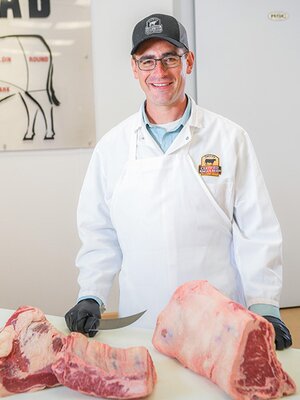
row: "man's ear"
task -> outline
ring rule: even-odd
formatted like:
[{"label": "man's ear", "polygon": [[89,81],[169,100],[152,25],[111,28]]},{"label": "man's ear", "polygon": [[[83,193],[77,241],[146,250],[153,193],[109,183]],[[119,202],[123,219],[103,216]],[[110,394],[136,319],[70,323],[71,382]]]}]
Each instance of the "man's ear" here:
[{"label": "man's ear", "polygon": [[131,61],[131,65],[133,73],[135,79],[138,79],[138,68],[137,64],[132,56]]},{"label": "man's ear", "polygon": [[191,74],[193,68],[194,62],[194,53],[190,51],[187,55],[186,58],[186,66],[187,64],[186,72],[187,74]]}]

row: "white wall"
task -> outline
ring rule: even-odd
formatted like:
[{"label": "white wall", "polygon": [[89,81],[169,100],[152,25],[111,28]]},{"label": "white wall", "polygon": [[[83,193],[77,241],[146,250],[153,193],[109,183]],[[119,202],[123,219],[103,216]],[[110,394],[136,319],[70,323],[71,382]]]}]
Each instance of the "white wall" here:
[{"label": "white wall", "polygon": [[[174,0],[173,3],[174,15],[183,25],[186,29],[188,37],[189,49],[194,52],[196,48],[195,35],[195,17],[194,19],[195,9],[194,0]],[[186,91],[197,103],[197,92],[196,88],[197,82],[197,68],[193,68],[192,74],[190,74],[186,82]]]},{"label": "white wall", "polygon": [[[297,152],[300,144],[299,116],[300,66],[299,47],[300,25],[300,3],[294,0],[245,0],[241,2],[237,0],[195,0],[197,75],[197,87],[198,103],[204,107],[221,114],[237,122],[247,130],[254,145],[274,207],[282,229],[284,262],[283,275],[283,289],[281,299],[281,307],[300,306],[300,293],[297,285],[300,281],[299,236],[300,215],[299,211],[300,193],[298,181],[299,167]],[[267,16],[274,11],[286,12],[290,17],[284,21],[271,21]]]},{"label": "white wall", "polygon": [[63,314],[66,308],[74,302],[77,290],[76,283],[76,272],[74,266],[74,260],[79,243],[77,238],[75,216],[77,199],[84,173],[90,154],[88,150],[45,151],[6,153],[0,153],[0,175],[1,187],[0,210],[0,268],[1,272],[0,283],[0,307],[13,309],[24,304],[37,306],[48,313]]},{"label": "white wall", "polygon": [[[62,315],[75,303],[77,295],[77,271],[73,264],[80,245],[76,229],[76,210],[79,192],[91,154],[91,150],[76,150],[13,152],[0,152],[0,308],[14,309],[23,304],[38,306],[46,313]],[[131,33],[134,25],[138,20],[154,12],[173,14],[173,0],[154,0],[150,2],[143,0],[92,0],[93,62],[94,70],[96,123],[98,140],[110,128],[136,110],[143,98],[137,83],[132,76],[130,68]],[[116,310],[116,286],[112,294],[108,310]]]}]

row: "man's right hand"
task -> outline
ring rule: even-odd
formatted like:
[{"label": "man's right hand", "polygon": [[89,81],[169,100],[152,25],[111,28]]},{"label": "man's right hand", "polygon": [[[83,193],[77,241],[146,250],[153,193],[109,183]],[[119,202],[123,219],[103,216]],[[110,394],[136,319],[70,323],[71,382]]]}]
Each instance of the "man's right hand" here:
[{"label": "man's right hand", "polygon": [[74,331],[79,332],[84,334],[88,334],[89,337],[93,337],[98,331],[94,331],[90,332],[90,329],[96,329],[98,328],[101,316],[100,311],[100,307],[98,303],[93,299],[84,299],[79,302],[72,308],[66,313],[65,318],[66,323],[70,331]]}]

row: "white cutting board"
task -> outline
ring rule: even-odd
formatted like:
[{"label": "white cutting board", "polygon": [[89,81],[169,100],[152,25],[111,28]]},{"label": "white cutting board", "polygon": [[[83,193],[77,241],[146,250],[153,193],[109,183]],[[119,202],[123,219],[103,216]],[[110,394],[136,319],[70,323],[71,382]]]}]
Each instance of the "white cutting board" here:
[{"label": "white cutting board", "polygon": [[[146,398],[152,400],[230,400],[230,397],[215,385],[208,380],[183,367],[177,361],[163,355],[156,351],[151,342],[153,331],[139,328],[131,328],[131,326],[117,330],[104,331],[96,335],[95,339],[115,347],[127,348],[133,346],[145,346],[149,351],[153,359],[156,369],[158,377],[158,381],[152,394]],[[93,399],[94,397],[81,394],[65,387],[57,387],[36,392],[20,394],[8,397],[9,399],[46,400],[83,400],[88,398]],[[284,369],[295,381],[298,388],[297,394],[285,398],[288,400],[300,400],[300,350],[296,349],[289,349],[276,353]],[[48,320],[60,331],[67,334],[68,330],[62,317],[51,316],[47,316]],[[3,326],[13,312],[12,310],[0,309],[0,326]]]}]

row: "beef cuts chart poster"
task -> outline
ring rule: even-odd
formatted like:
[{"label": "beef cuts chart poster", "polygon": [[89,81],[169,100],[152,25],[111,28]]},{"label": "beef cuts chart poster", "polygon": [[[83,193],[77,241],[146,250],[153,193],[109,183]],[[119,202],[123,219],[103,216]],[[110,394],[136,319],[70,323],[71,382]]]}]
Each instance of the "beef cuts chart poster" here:
[{"label": "beef cuts chart poster", "polygon": [[90,0],[0,0],[0,151],[93,147],[95,143],[95,127],[93,81],[91,49],[91,31]]}]

